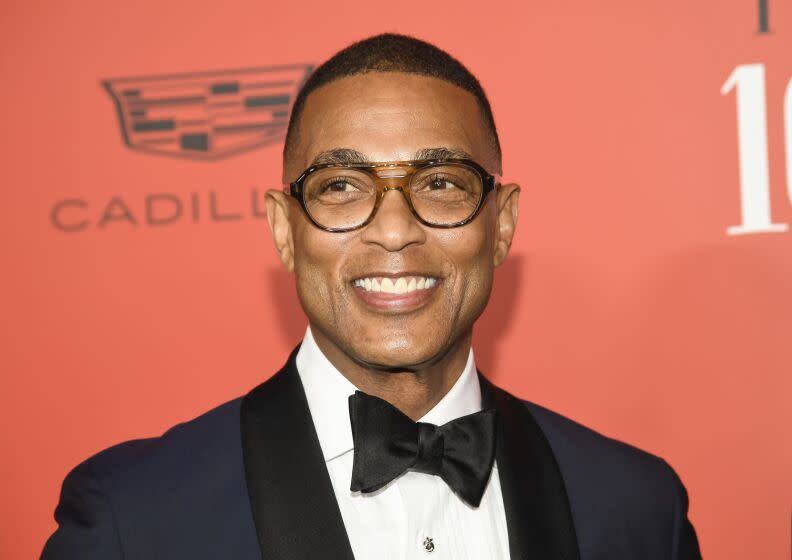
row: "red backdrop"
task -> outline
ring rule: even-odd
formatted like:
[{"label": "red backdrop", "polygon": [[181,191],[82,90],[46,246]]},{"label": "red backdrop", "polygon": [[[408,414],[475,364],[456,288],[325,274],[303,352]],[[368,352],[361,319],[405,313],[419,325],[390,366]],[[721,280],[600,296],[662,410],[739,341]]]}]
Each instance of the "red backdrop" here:
[{"label": "red backdrop", "polygon": [[[478,362],[496,382],[525,398],[544,404],[592,427],[661,455],[677,469],[690,491],[691,515],[708,559],[785,558],[789,555],[792,496],[790,337],[792,327],[792,212],[792,93],[785,95],[792,72],[792,2],[690,2],[418,2],[376,6],[368,2],[71,2],[19,0],[2,5],[2,195],[2,361],[0,558],[35,558],[54,525],[52,517],[61,481],[70,468],[94,452],[121,440],[152,435],[247,391],[278,369],[305,326],[289,275],[280,270],[265,223],[252,201],[279,182],[283,108],[255,114],[227,137],[193,135],[194,144],[169,140],[145,125],[123,137],[119,114],[142,107],[164,116],[172,105],[147,104],[160,82],[190,89],[179,75],[189,71],[200,88],[232,69],[316,64],[352,41],[382,31],[408,32],[445,48],[472,68],[490,95],[504,148],[504,178],[522,183],[521,218],[512,256],[497,276],[493,299],[474,336]],[[143,102],[117,110],[102,80],[166,76],[142,83]],[[237,153],[222,152],[239,141]]]}]

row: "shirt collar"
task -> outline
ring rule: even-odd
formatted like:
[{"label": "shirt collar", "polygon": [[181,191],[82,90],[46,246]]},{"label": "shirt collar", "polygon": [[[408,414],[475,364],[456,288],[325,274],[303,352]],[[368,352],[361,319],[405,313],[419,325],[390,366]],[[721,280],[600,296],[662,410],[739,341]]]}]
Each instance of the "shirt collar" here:
[{"label": "shirt collar", "polygon": [[[353,440],[349,415],[348,398],[358,389],[335,368],[322,352],[316,343],[309,325],[296,357],[296,365],[303,387],[325,461],[329,461],[353,449]],[[480,387],[474,360],[473,352],[471,347],[466,364],[461,374],[453,386],[433,408],[418,421],[441,425],[462,416],[480,411],[482,407]]]}]

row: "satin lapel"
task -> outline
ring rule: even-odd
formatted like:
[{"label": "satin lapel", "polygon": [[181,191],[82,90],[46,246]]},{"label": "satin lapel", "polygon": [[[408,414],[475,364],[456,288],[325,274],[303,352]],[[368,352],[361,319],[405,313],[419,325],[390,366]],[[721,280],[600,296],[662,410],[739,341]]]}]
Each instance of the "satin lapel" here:
[{"label": "satin lapel", "polygon": [[564,482],[550,445],[528,409],[515,397],[493,385],[480,374],[483,408],[495,408],[498,412],[498,431],[496,447],[496,458],[507,521],[511,560],[541,559],[546,560],[579,560],[580,556],[574,525]]},{"label": "satin lapel", "polygon": [[320,558],[330,560],[353,560],[353,555],[295,364],[296,348],[283,369],[244,397],[241,407],[241,424],[244,464],[251,507],[263,560],[292,560],[298,558]]}]

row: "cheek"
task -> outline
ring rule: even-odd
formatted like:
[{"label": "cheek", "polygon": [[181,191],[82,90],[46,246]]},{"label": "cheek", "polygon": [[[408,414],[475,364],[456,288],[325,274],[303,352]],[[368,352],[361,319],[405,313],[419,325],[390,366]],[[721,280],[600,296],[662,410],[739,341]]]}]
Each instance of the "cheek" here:
[{"label": "cheek", "polygon": [[[450,261],[455,264],[455,281],[452,289],[453,295],[449,294],[456,302],[460,312],[464,313],[469,309],[479,308],[487,302],[492,282],[492,267],[494,248],[494,232],[488,220],[482,219],[473,222],[455,231],[450,229],[443,242]],[[480,218],[486,218],[483,214]]]},{"label": "cheek", "polygon": [[495,227],[490,211],[491,207],[487,205],[473,222],[459,228],[447,230],[446,238],[443,242],[454,260],[470,270],[483,268],[490,269],[495,245]]},{"label": "cheek", "polygon": [[344,292],[339,284],[339,268],[346,258],[343,240],[330,237],[339,235],[319,231],[310,224],[295,229],[295,277],[298,295],[310,320],[324,324],[330,322],[335,323],[335,317],[344,306],[342,299]]}]

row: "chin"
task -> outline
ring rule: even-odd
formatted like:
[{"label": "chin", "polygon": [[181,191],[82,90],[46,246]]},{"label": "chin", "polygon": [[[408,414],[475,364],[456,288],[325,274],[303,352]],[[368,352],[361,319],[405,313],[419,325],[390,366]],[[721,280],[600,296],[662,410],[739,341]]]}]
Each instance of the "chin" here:
[{"label": "chin", "polygon": [[444,353],[445,347],[438,339],[430,340],[425,336],[420,337],[412,336],[386,336],[377,339],[373,342],[361,343],[361,340],[350,341],[351,357],[362,364],[379,369],[412,369],[431,362]]}]

